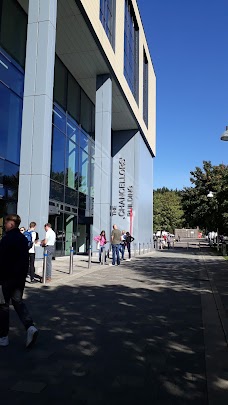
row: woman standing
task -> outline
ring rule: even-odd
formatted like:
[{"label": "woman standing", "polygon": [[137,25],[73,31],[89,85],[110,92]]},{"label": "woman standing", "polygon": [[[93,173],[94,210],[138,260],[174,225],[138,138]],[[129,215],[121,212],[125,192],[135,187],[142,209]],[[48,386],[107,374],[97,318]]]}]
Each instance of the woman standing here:
[{"label": "woman standing", "polygon": [[126,244],[129,256],[130,257],[126,260],[129,261],[131,260],[131,242],[134,241],[134,237],[131,236],[129,232],[126,232]]},{"label": "woman standing", "polygon": [[[94,237],[94,239],[99,245],[99,262],[102,264],[101,256],[105,250],[105,244],[107,243],[106,234],[105,236],[105,232],[106,231],[102,230],[99,236]],[[106,261],[106,252],[105,254],[105,263]]]}]

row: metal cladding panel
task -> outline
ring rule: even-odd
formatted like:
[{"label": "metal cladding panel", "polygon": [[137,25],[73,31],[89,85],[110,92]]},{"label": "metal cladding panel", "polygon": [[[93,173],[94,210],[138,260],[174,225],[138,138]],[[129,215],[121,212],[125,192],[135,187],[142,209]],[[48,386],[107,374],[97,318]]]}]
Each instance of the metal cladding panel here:
[{"label": "metal cladding panel", "polygon": [[153,159],[150,154],[141,136],[138,134],[138,147],[137,151],[138,155],[138,167],[137,171],[138,181],[138,208],[137,206],[138,219],[139,241],[146,244],[153,241],[153,176]]},{"label": "metal cladding panel", "polygon": [[120,230],[131,231],[135,239],[135,243],[149,243],[152,239],[152,174],[152,158],[139,132],[127,131],[117,131],[113,133],[112,146],[112,203],[111,207],[112,225],[116,223]]}]

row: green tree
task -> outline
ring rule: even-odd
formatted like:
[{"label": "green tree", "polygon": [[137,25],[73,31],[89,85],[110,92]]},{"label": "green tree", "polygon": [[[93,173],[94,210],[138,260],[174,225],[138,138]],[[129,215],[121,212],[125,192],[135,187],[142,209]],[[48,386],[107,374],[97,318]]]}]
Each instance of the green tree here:
[{"label": "green tree", "polygon": [[173,233],[176,228],[182,227],[183,219],[183,212],[181,204],[181,198],[180,193],[176,190],[170,190],[166,188],[161,188],[163,189],[158,189],[154,191],[154,197],[153,214],[154,222],[153,226],[154,232],[161,230],[165,230],[171,233]]},{"label": "green tree", "polygon": [[[216,230],[217,226],[221,234],[228,231],[228,166],[222,164],[215,166],[212,165],[210,161],[203,161],[203,168],[196,167],[194,171],[190,172],[191,175],[190,180],[194,187],[185,188],[181,193],[182,206],[184,211],[184,224],[193,227],[199,226],[201,229],[210,230]],[[209,191],[213,191],[214,197],[212,198],[207,198]]]}]

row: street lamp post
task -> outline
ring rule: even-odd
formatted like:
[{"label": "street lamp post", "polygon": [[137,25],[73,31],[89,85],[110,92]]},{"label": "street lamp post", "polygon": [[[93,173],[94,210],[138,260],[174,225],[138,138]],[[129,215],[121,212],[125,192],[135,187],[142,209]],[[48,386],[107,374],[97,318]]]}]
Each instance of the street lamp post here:
[{"label": "street lamp post", "polygon": [[[217,225],[217,252],[219,252],[219,230]],[[214,193],[211,191],[209,191],[209,193],[207,195],[208,198],[214,198]],[[218,220],[218,203],[216,200],[216,204],[217,218],[217,222]]]}]

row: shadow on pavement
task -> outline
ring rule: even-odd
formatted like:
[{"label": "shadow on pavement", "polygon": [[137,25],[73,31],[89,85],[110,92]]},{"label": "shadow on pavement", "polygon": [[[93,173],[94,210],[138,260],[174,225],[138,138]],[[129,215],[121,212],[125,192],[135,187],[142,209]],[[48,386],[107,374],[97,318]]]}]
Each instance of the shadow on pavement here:
[{"label": "shadow on pavement", "polygon": [[[75,281],[75,286],[65,285],[54,288],[47,286],[38,289],[30,287],[27,291],[27,302],[40,330],[39,340],[33,350],[26,352],[23,346],[23,330],[13,314],[11,325],[11,345],[1,351],[1,405],[10,404],[48,404],[51,400],[55,404],[101,404],[114,404],[207,405],[203,331],[201,305],[198,263],[193,251],[193,261],[172,256],[170,251],[168,256],[144,257],[131,262],[129,267],[112,268],[106,267],[86,279],[82,278]],[[23,385],[35,387],[32,392],[23,392]],[[18,388],[22,387],[22,391],[13,391]]]}]

